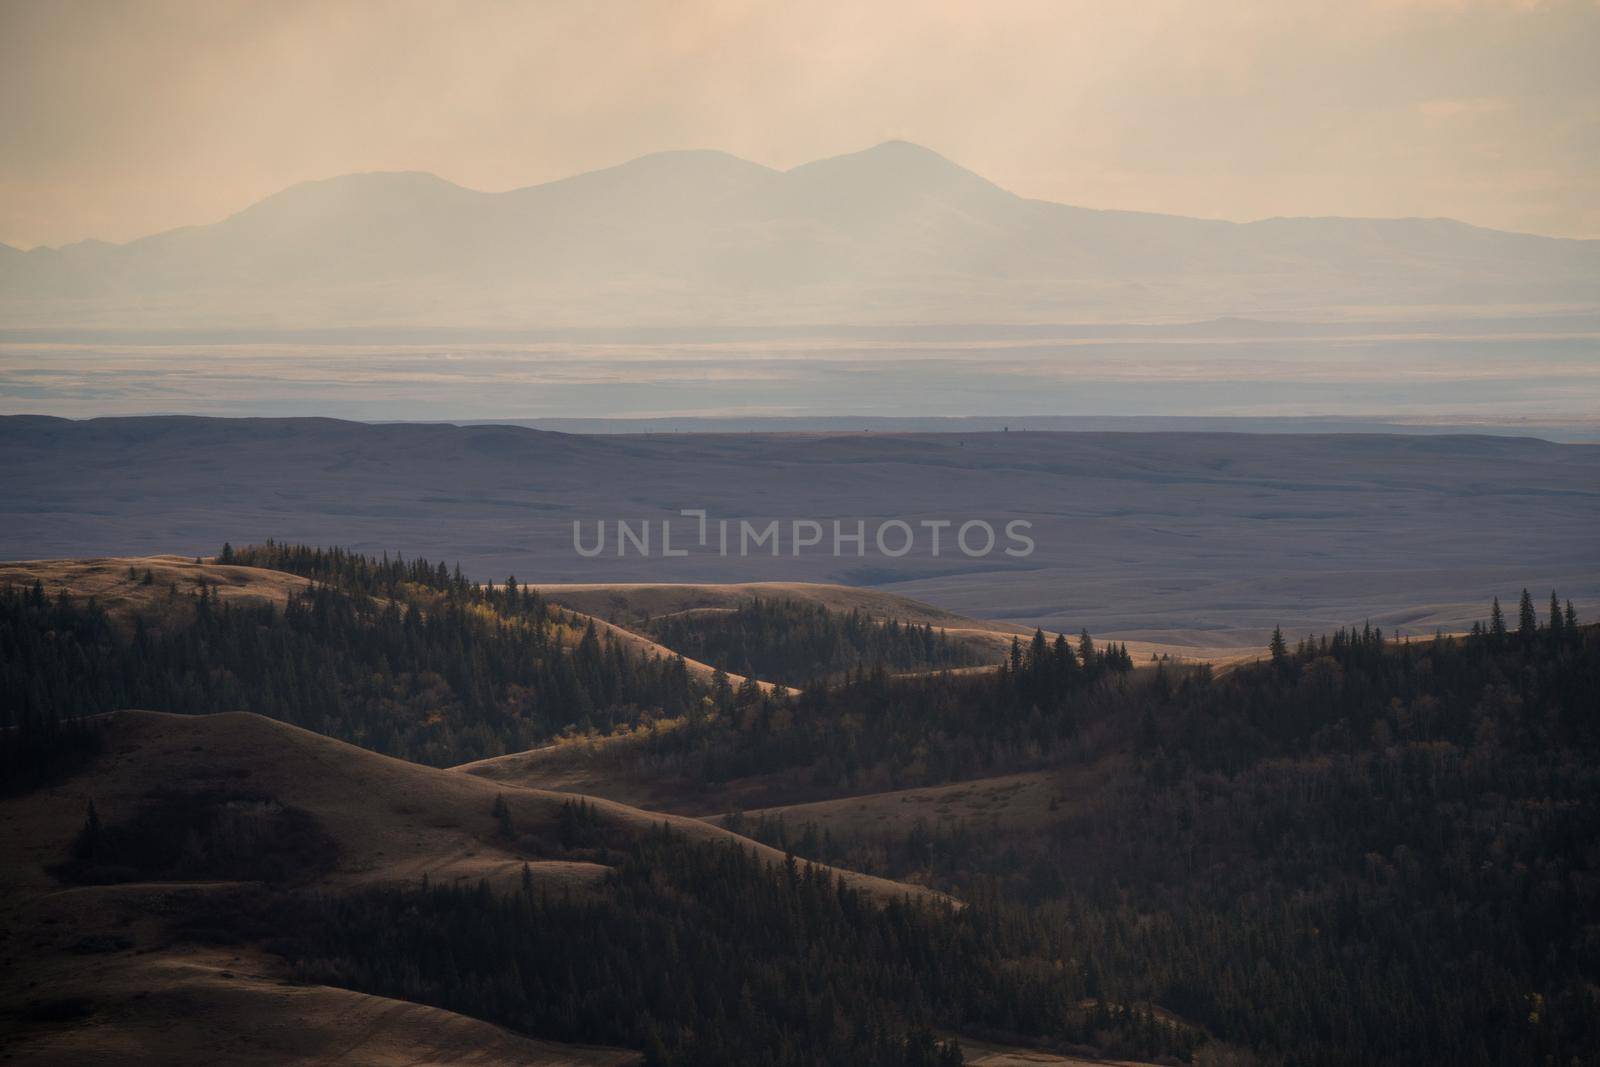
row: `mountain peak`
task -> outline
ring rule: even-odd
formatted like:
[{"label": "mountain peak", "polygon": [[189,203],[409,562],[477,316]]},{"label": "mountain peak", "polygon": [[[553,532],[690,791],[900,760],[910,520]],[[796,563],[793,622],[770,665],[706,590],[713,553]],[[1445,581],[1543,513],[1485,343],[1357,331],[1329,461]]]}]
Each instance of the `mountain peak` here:
[{"label": "mountain peak", "polygon": [[801,172],[809,168],[833,164],[909,170],[970,172],[934,150],[905,140],[888,140],[862,150],[812,161],[792,168],[790,173]]},{"label": "mountain peak", "polygon": [[819,160],[798,166],[787,172],[789,177],[803,182],[827,186],[839,193],[878,199],[903,195],[973,196],[987,197],[1011,195],[990,181],[926,147],[902,140],[890,140],[860,151]]},{"label": "mountain peak", "polygon": [[884,158],[895,158],[909,160],[917,159],[949,166],[956,166],[948,158],[925,146],[901,139],[890,139],[855,154]]}]

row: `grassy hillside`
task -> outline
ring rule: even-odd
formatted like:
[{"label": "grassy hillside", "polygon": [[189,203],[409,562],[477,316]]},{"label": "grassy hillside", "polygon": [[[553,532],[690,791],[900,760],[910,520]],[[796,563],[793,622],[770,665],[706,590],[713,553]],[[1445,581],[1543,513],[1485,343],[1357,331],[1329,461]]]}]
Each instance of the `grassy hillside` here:
[{"label": "grassy hillside", "polygon": [[[35,946],[0,1024],[38,1062],[132,1041],[185,998],[248,1034],[245,1059],[340,1034],[335,1005],[460,1032],[499,1056],[591,1062],[953,1065],[958,1038],[970,1062],[1058,1062],[1106,1056],[1217,1064],[1580,1063],[1600,1049],[1600,962],[1591,932],[1600,925],[1600,630],[1559,599],[1494,610],[1466,635],[1406,641],[1369,626],[1291,643],[1277,635],[1252,664],[1138,663],[1118,644],[1034,634],[988,670],[895,673],[884,664],[790,689],[728,684],[639,651],[517,581],[478,586],[442,565],[267,545],[208,563],[124,561],[16,565],[25,580],[0,594],[0,688],[5,696],[0,845],[13,860],[0,883],[1,946]],[[534,747],[445,770],[377,754],[301,727],[337,728],[353,740],[427,739],[408,754],[435,759],[526,727]],[[784,648],[787,625],[736,603],[682,607],[677,614],[764,653]],[[815,605],[800,607],[796,662],[816,660],[809,637],[882,624]],[[284,1003],[273,983],[303,981],[310,1026],[299,1037],[249,1020]],[[623,730],[579,734],[552,725],[579,693]],[[94,710],[152,695],[189,714]],[[395,1047],[364,1036],[350,1046],[380,1063]],[[214,1043],[178,1049],[200,1063]]]},{"label": "grassy hillside", "polygon": [[[48,723],[60,712],[80,714],[133,706],[185,713],[245,708],[406,758],[440,765],[535,746],[565,730],[606,732],[684,715],[705,689],[711,668],[692,672],[681,657],[600,622],[555,609],[511,578],[502,586],[479,586],[425,561],[382,563],[336,552],[318,564],[319,554],[305,549],[299,574],[287,573],[293,553],[272,547],[226,553],[216,562],[166,570],[166,585],[135,560],[11,565],[0,588],[0,681],[11,695],[0,726]],[[0,758],[0,775],[11,773],[11,764]],[[276,562],[272,569],[242,564]]]},{"label": "grassy hillside", "polygon": [[[391,1063],[403,1036],[430,1025],[473,1048],[476,1062],[627,1063],[625,1053],[549,1043],[603,1040],[642,1049],[650,1063],[868,1063],[910,1067],[961,1062],[932,1026],[1052,1043],[1089,1038],[1106,1024],[1030,962],[1035,946],[926,891],[799,861],[699,821],[651,815],[608,802],[503,787],[473,776],[415,766],[252,715],[177,716],[124,710],[101,722],[102,751],[63,782],[0,801],[0,841],[13,861],[0,883],[4,943],[31,945],[29,965],[0,979],[15,1012],[0,1018],[0,1031],[27,1062],[100,1054],[203,1009],[209,1026],[162,1048],[163,1062],[204,1063],[222,1034],[243,1033],[245,1061],[349,1046],[359,1062]],[[1135,1013],[1110,1026],[1127,1048],[1188,1050],[1200,1036]],[[547,1039],[533,1042],[419,1004],[454,1010]],[[360,1028],[374,1016],[394,1016],[395,1031],[380,1038]],[[272,1017],[281,1010],[305,1017],[306,1027],[289,1032]]]}]

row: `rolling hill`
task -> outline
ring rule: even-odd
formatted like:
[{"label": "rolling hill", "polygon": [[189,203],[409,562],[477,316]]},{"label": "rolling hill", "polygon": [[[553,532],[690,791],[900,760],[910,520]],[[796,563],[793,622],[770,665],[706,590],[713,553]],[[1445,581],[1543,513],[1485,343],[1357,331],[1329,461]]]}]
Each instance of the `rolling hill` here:
[{"label": "rolling hill", "polygon": [[[196,716],[126,710],[112,714],[107,723],[103,755],[80,776],[18,798],[0,800],[6,814],[3,842],[11,863],[3,889],[12,902],[57,886],[51,867],[68,855],[91,797],[107,823],[133,820],[157,807],[166,788],[208,798],[248,793],[307,813],[330,841],[332,860],[289,875],[335,888],[424,878],[438,882],[487,879],[494,886],[515,887],[527,862],[536,880],[557,887],[582,884],[604,874],[603,865],[546,854],[568,795],[498,785],[479,778],[394,759],[245,711]],[[647,833],[664,822],[696,841],[735,838],[695,820],[655,814],[593,798],[600,827],[620,840]],[[845,879],[887,899],[925,891],[845,874]],[[519,837],[509,841],[499,832],[493,811],[497,797],[504,797]],[[763,849],[765,859],[781,863],[782,853]]]},{"label": "rolling hill", "polygon": [[[404,627],[414,669],[431,665],[430,641],[463,639],[456,659],[493,684],[489,648],[453,618],[569,619],[540,596],[474,587],[442,566],[270,545],[230,551],[229,559],[272,559],[294,573],[166,556],[7,565],[0,671],[8,695],[44,709],[7,725],[8,766],[27,756],[31,773],[0,781],[0,1036],[17,1062],[276,1062],[341,1056],[354,1063],[614,1064],[715,1062],[718,1041],[765,1050],[803,1045],[817,1065],[871,1045],[892,1065],[958,1062],[927,1027],[960,1038],[968,1063],[1271,1062],[1302,1046],[1314,1062],[1343,1062],[1367,1037],[1329,1024],[1355,1010],[1412,1047],[1440,1041],[1442,1061],[1527,1062],[1529,1049],[1593,1044],[1593,990],[1574,930],[1592,907],[1593,703],[1600,634],[1569,603],[1533,601],[1462,638],[1406,641],[1362,625],[1226,673],[1189,663],[1142,667],[1097,650],[1040,645],[1008,671],[859,677],[792,697],[768,692],[709,694],[669,730],[635,729],[446,769],[405,762],[233,706],[287,713],[280,679],[303,678],[316,693],[335,680],[290,634],[320,617],[337,622],[320,640],[361,663],[370,625]],[[154,669],[177,708],[205,696],[196,715],[127,710],[62,721],[86,686],[103,644]],[[747,589],[626,584],[565,590],[599,611],[717,613]],[[796,584],[793,596],[890,615],[953,618],[900,597]],[[413,697],[369,710],[432,720],[452,699],[442,676]],[[489,719],[525,715],[518,685],[495,686]],[[494,632],[547,655],[562,648],[529,625]],[[361,741],[377,720],[334,717],[327,722]],[[1552,1022],[1519,1027],[1531,988]],[[373,605],[347,613],[325,582]],[[110,606],[76,614],[57,591]],[[886,1047],[871,1031],[877,1018],[899,1019]],[[236,654],[240,641],[267,659],[256,673]],[[627,659],[570,659],[627,674]],[[198,661],[172,657],[175,638],[203,651]],[[110,681],[142,692],[137,671]]]},{"label": "rolling hill", "polygon": [[[205,806],[249,807],[245,818],[270,819],[273,806],[304,814],[297,835],[325,835],[331,856],[299,851],[305,867],[270,870],[269,881],[336,892],[378,884],[478,882],[514,891],[526,866],[535,885],[558,893],[591,885],[609,869],[589,859],[539,857],[538,838],[552,848],[564,796],[507,788],[477,778],[395,760],[251,714],[191,716],[126,710],[106,719],[103,754],[65,782],[1,801],[0,845],[8,859],[0,884],[0,949],[12,964],[25,942],[30,965],[6,968],[0,1028],[12,1064],[133,1062],[173,1064],[322,1062],[337,1050],[340,1062],[386,1067],[399,1064],[532,1064],[541,1067],[610,1067],[638,1062],[637,1053],[535,1040],[445,1010],[296,980],[281,961],[248,945],[211,946],[173,933],[169,923],[242,884],[193,866],[74,887],[61,873],[91,797],[106,826],[137,826],[182,794],[188,817]],[[603,834],[638,835],[668,821],[691,841],[737,838],[690,820],[649,814],[597,799],[593,804]],[[886,900],[927,891],[849,873],[848,882]],[[495,798],[504,797],[521,836],[513,843],[496,830]],[[782,863],[782,853],[745,841],[771,862]]]},{"label": "rolling hill", "polygon": [[541,185],[495,193],[473,191],[421,172],[355,174],[292,186],[217,223],[185,227],[120,245],[94,242],[25,251],[0,247],[0,327],[273,328],[470,325],[475,327],[1112,321],[1242,314],[1322,318],[1385,312],[1474,315],[1488,310],[1593,306],[1600,295],[1600,244],[1490,231],[1445,219],[1271,219],[1246,224],[1073,207],[1019,197],[923,147],[894,142],[778,172],[719,152],[672,152]]}]

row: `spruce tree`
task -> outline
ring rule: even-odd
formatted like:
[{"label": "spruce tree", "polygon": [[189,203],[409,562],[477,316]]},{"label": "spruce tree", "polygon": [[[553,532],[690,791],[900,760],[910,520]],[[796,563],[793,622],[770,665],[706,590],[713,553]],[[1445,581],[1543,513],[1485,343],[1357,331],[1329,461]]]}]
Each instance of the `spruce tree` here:
[{"label": "spruce tree", "polygon": [[1078,651],[1079,657],[1083,666],[1092,669],[1095,665],[1096,652],[1093,641],[1085,627],[1080,633]]},{"label": "spruce tree", "polygon": [[1269,650],[1272,663],[1280,667],[1285,663],[1288,653],[1286,643],[1282,634],[1281,626],[1275,626],[1269,645]]},{"label": "spruce tree", "polygon": [[1518,635],[1524,641],[1531,641],[1537,632],[1537,617],[1532,597],[1525,587],[1522,592],[1519,604],[1519,614]]}]

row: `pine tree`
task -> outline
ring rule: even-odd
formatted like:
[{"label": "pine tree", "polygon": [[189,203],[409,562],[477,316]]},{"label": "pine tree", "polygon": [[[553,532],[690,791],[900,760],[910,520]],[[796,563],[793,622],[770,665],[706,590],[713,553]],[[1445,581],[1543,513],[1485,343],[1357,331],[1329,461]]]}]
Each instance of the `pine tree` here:
[{"label": "pine tree", "polygon": [[1504,640],[1507,632],[1504,615],[1498,597],[1494,597],[1492,605],[1489,631],[1491,639],[1498,643]]},{"label": "pine tree", "polygon": [[1281,667],[1287,659],[1288,651],[1280,626],[1275,626],[1269,645],[1271,660],[1274,665]]},{"label": "pine tree", "polygon": [[1537,630],[1537,617],[1532,597],[1525,587],[1521,594],[1519,605],[1519,619],[1518,630],[1519,638],[1526,642],[1533,639]]}]

